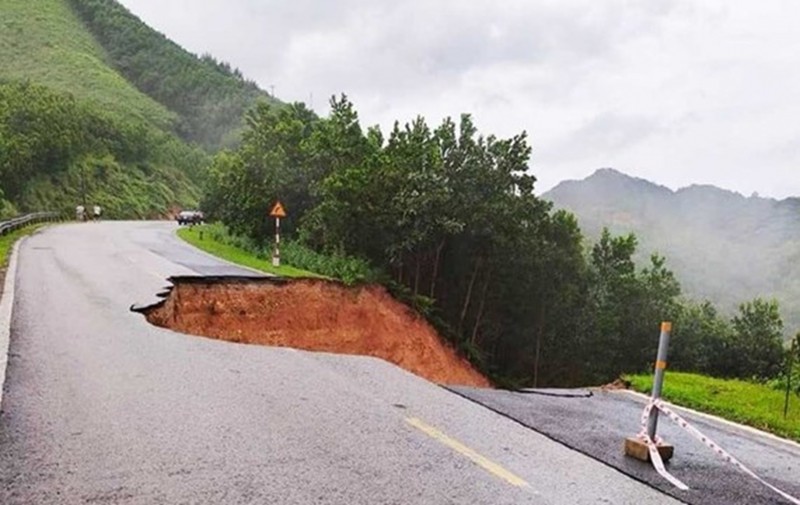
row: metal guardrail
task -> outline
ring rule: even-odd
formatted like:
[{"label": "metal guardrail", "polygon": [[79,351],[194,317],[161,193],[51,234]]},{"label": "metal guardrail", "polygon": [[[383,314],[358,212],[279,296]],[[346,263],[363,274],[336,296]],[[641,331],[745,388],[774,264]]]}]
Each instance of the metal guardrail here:
[{"label": "metal guardrail", "polygon": [[48,221],[53,221],[59,218],[59,214],[55,212],[39,212],[17,217],[10,220],[0,222],[0,235],[4,235],[22,227],[31,224]]}]

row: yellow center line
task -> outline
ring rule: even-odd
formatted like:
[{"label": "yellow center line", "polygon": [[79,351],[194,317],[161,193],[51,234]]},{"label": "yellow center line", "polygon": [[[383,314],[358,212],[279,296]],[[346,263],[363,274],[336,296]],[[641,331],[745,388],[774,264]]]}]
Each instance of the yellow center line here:
[{"label": "yellow center line", "polygon": [[514,486],[521,487],[530,487],[526,481],[468,447],[417,418],[406,418],[406,422],[434,439],[466,457],[490,473]]}]

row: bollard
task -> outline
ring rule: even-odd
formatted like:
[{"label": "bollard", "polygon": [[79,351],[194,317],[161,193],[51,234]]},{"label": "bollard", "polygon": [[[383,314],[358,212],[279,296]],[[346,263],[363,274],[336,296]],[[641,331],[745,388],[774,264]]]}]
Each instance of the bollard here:
[{"label": "bollard", "polygon": [[[651,397],[652,401],[660,399],[662,393],[664,377],[667,364],[668,350],[672,326],[671,322],[662,322],[654,374],[654,380]],[[645,461],[650,461],[650,456],[648,448],[644,441],[637,437],[628,437],[625,441],[624,449],[626,455]],[[655,441],[658,419],[658,409],[653,407],[648,418],[646,428],[649,438]],[[674,446],[662,442],[656,447],[663,461],[667,461],[674,455]]]},{"label": "bollard", "polygon": [[[656,400],[661,398],[662,391],[665,372],[667,365],[667,359],[671,328],[671,322],[662,322],[654,376],[654,380],[651,399]],[[658,409],[653,409],[648,420],[647,432],[651,439],[655,440],[658,418]]]}]

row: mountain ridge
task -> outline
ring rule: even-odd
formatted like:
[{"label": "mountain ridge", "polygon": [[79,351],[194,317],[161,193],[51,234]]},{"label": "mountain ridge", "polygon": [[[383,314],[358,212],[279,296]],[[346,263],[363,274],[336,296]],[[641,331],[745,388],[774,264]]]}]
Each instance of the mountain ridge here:
[{"label": "mountain ridge", "polygon": [[201,56],[195,55],[150,26],[116,0],[65,0],[108,55],[108,63],[138,89],[177,115],[178,119],[174,131],[187,141],[195,142],[210,151],[236,144],[243,125],[244,113],[260,100],[276,103],[282,103],[259,88],[254,81],[247,80],[238,69],[232,69],[229,64],[218,61],[209,55]]}]

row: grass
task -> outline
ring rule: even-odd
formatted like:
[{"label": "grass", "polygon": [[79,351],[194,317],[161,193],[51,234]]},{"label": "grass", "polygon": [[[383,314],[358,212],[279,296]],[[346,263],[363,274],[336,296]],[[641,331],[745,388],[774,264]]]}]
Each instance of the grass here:
[{"label": "grass", "polygon": [[[788,416],[784,419],[783,414],[785,394],[766,385],[738,380],[718,379],[696,374],[677,372],[667,372],[663,392],[664,399],[674,404],[717,415],[723,418],[744,424],[800,442],[800,398],[793,393],[790,397]],[[652,384],[652,375],[630,375],[625,378],[630,381],[634,389],[643,393],[650,393]]]},{"label": "grass", "polygon": [[23,237],[33,233],[45,225],[46,224],[36,224],[19,229],[5,235],[0,235],[0,269],[4,269],[7,267],[12,247],[16,241]]},{"label": "grass", "polygon": [[256,256],[244,249],[213,239],[209,224],[182,228],[177,232],[180,238],[194,246],[206,252],[231,262],[261,271],[283,277],[294,278],[328,278],[322,275],[309,271],[282,264],[280,267],[273,267],[271,259],[263,259]]},{"label": "grass", "polygon": [[64,0],[3,0],[0,19],[0,67],[3,80],[28,80],[97,104],[110,113],[121,118],[137,118],[167,130],[176,118],[175,114],[137,89],[108,64],[108,56]]}]

